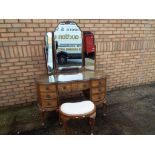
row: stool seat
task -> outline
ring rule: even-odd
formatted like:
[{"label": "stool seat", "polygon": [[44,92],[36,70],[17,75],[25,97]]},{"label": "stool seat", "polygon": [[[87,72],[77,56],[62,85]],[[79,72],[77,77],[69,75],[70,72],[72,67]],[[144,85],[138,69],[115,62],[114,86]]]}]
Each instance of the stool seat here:
[{"label": "stool seat", "polygon": [[65,114],[68,115],[74,115],[72,116],[79,115],[83,115],[91,113],[95,108],[95,106],[93,102],[89,101],[81,101],[83,102],[69,103],[63,103],[60,107],[60,111]]}]

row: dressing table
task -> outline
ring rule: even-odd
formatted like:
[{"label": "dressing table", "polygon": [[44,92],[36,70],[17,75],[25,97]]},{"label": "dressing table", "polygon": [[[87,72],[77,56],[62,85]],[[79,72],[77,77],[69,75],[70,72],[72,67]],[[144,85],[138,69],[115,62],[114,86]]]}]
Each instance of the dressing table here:
[{"label": "dressing table", "polygon": [[[50,33],[46,34],[46,38],[45,43],[46,46],[45,51],[45,56],[46,58],[48,75],[43,76],[41,77],[37,80],[38,102],[39,108],[41,112],[42,120],[42,125],[44,125],[44,112],[57,110],[58,108],[62,103],[60,102],[60,98],[61,94],[65,92],[67,96],[69,96],[71,92],[81,91],[83,92],[87,92],[89,98],[96,106],[100,104],[104,105],[106,100],[105,101],[106,93],[106,77],[104,73],[100,71],[90,70],[85,69],[86,67],[90,68],[88,66],[85,66],[85,60],[84,53],[82,50],[82,35],[80,30],[75,23],[70,23],[69,22],[65,23],[59,24],[56,30],[55,35],[54,33]],[[80,36],[78,41],[77,42],[77,46],[81,51],[80,50],[81,58],[79,55],[79,51],[75,51],[78,53],[78,60],[72,57],[72,59],[65,60],[61,59],[60,54],[64,54],[65,52],[60,50],[63,50],[62,45],[65,46],[65,45],[70,47],[69,50],[73,46],[73,50],[75,49],[76,43],[74,39],[74,45],[71,40],[62,42],[62,38],[61,37],[61,41],[54,38],[59,38],[59,34],[58,30],[63,30],[63,34],[66,27],[67,26],[72,27],[68,29],[71,30],[76,30],[76,38],[78,38],[78,34]],[[61,72],[62,67],[63,68],[67,68],[66,72]],[[75,65],[78,69],[79,67],[78,71],[75,71]],[[90,65],[90,62],[94,61],[91,56],[91,59],[89,63]],[[67,28],[65,33],[69,33]],[[71,36],[73,36],[73,32],[71,32]],[[85,59],[89,61],[89,58]],[[91,65],[90,67],[91,69],[93,67]],[[66,26],[62,28],[62,26]],[[56,35],[58,36],[53,36]],[[65,62],[64,64],[62,63]]]},{"label": "dressing table", "polygon": [[75,73],[59,74],[55,74],[48,76],[40,77],[40,78],[37,82],[38,94],[39,104],[39,108],[42,114],[42,122],[44,125],[44,112],[46,111],[50,111],[57,110],[60,104],[61,104],[59,101],[59,97],[63,91],[68,93],[68,96],[71,91],[81,91],[88,90],[89,92],[89,96],[91,101],[97,105],[101,104],[105,104],[106,90],[106,79],[105,74],[101,72],[89,71],[81,71],[83,72]]}]

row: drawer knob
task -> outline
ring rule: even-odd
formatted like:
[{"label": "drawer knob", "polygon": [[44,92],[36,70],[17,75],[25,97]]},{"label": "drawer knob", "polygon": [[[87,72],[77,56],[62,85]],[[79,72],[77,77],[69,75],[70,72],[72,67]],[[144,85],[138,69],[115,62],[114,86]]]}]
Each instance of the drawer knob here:
[{"label": "drawer knob", "polygon": [[48,86],[47,88],[46,86],[46,90],[49,90]]},{"label": "drawer knob", "polygon": [[63,89],[66,89],[66,86],[64,86]]},{"label": "drawer knob", "polygon": [[49,105],[50,105],[50,102],[46,103]]},{"label": "drawer knob", "polygon": [[100,86],[98,89],[101,93],[102,90]]},{"label": "drawer knob", "polygon": [[46,95],[47,98],[50,98],[50,95]]}]

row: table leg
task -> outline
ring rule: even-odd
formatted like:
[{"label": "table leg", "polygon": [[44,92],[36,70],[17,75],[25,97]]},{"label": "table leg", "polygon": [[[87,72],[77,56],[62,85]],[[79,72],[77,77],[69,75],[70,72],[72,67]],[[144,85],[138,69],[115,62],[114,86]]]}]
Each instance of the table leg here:
[{"label": "table leg", "polygon": [[41,125],[44,126],[45,126],[45,111],[41,111]]},{"label": "table leg", "polygon": [[65,134],[68,134],[68,129],[67,120],[63,120],[63,126],[65,130]]},{"label": "table leg", "polygon": [[93,135],[93,131],[95,123],[95,118],[93,118],[89,117],[89,122],[91,135]]}]

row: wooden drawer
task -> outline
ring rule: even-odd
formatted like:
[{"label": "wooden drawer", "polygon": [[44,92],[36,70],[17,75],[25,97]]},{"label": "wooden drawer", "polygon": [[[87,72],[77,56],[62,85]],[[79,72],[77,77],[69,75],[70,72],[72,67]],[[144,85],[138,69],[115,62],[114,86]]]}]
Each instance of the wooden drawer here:
[{"label": "wooden drawer", "polygon": [[53,85],[50,84],[48,85],[39,85],[39,91],[42,92],[55,92],[56,90],[56,85],[52,84]]},{"label": "wooden drawer", "polygon": [[77,90],[82,90],[91,88],[89,86],[89,83],[85,82],[80,82],[78,83],[77,84]]},{"label": "wooden drawer", "polygon": [[100,101],[104,100],[105,96],[104,94],[94,94],[96,95],[92,95],[92,101],[97,102],[95,101]]},{"label": "wooden drawer", "polygon": [[104,79],[100,80],[92,80],[91,82],[91,86],[94,87],[104,86],[105,88],[106,84],[106,80]]},{"label": "wooden drawer", "polygon": [[57,94],[54,92],[49,92],[51,93],[45,92],[41,92],[40,94],[40,98],[45,99],[53,99],[57,98]]},{"label": "wooden drawer", "polygon": [[56,107],[57,105],[57,99],[48,100],[46,99],[41,99],[41,106],[44,107]]},{"label": "wooden drawer", "polygon": [[92,94],[105,94],[106,93],[106,89],[104,85],[104,87],[102,86],[98,87],[96,87],[92,88]]},{"label": "wooden drawer", "polygon": [[72,89],[72,84],[70,83],[66,84],[59,84],[58,86],[58,90],[61,91],[71,91]]}]

